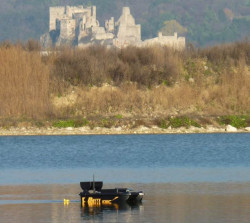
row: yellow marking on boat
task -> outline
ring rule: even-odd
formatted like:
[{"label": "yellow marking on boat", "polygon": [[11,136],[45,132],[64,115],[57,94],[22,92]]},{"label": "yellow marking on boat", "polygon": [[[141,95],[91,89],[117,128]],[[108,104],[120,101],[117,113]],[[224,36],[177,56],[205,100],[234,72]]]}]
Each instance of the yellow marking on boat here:
[{"label": "yellow marking on boat", "polygon": [[111,200],[102,200],[102,204],[105,205],[112,205],[112,204]]},{"label": "yellow marking on boat", "polygon": [[85,206],[85,197],[82,197],[82,206]]},{"label": "yellow marking on boat", "polygon": [[117,195],[112,201],[111,199],[112,202],[119,198]]},{"label": "yellow marking on boat", "polygon": [[112,203],[120,197],[116,196],[114,199],[110,200],[102,200],[99,198],[88,197],[88,198],[86,201],[86,197],[82,197],[82,204],[83,208],[87,203],[89,207],[97,206],[106,205],[112,205]]},{"label": "yellow marking on boat", "polygon": [[102,204],[105,205],[112,205],[112,202],[119,198],[118,196],[113,199],[111,200],[102,200]]},{"label": "yellow marking on boat", "polygon": [[89,206],[100,206],[101,204],[101,199],[97,198],[98,199],[95,199],[91,197],[89,197],[88,200],[88,202],[87,202]]}]

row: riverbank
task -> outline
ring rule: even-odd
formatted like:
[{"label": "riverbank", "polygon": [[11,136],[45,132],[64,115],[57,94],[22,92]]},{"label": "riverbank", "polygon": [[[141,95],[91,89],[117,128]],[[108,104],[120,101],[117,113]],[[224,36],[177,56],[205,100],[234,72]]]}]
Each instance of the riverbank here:
[{"label": "riverbank", "polygon": [[[187,50],[183,52],[177,52],[167,48],[152,47],[148,48],[128,48],[116,51],[100,47],[91,47],[84,49],[65,49],[46,56],[41,56],[39,52],[33,51],[28,51],[17,45],[9,46],[0,46],[0,58],[4,58],[0,68],[0,100],[1,104],[0,115],[0,135],[63,135],[86,134],[155,134],[188,133],[246,132],[245,128],[250,126],[250,105],[249,101],[250,77],[250,65],[249,61],[250,43],[246,41],[210,48]],[[235,126],[227,129],[227,125]]]},{"label": "riverbank", "polygon": [[224,127],[215,127],[210,125],[208,126],[199,128],[191,126],[190,128],[181,127],[179,128],[166,128],[166,129],[155,126],[148,127],[144,126],[139,126],[135,128],[119,127],[115,127],[107,128],[99,127],[91,128],[87,126],[85,127],[74,128],[70,127],[64,128],[44,127],[40,128],[36,127],[24,127],[20,128],[16,127],[12,127],[7,129],[3,128],[0,128],[0,136],[6,136],[39,135],[113,135],[118,134],[116,135],[123,134],[183,134],[206,133],[223,133],[227,132],[228,133],[232,132],[239,133],[245,133],[250,132],[250,127],[237,129],[229,125]]},{"label": "riverbank", "polygon": [[[123,123],[115,123],[125,120],[156,120],[150,126],[155,125],[159,126],[156,119],[161,120],[166,120],[172,117],[187,117],[192,120],[199,116],[209,120],[201,120],[201,125],[216,125],[209,121],[212,117],[225,116],[249,116],[250,62],[249,61],[250,41],[245,41],[201,49],[188,49],[182,52],[175,51],[172,49],[159,47],[139,48],[130,47],[125,49],[115,51],[104,47],[91,47],[83,49],[61,49],[60,54],[56,51],[47,56],[41,56],[40,51],[28,51],[18,45],[0,46],[0,57],[2,62],[0,68],[0,99],[1,103],[0,116],[0,127],[7,127],[16,126],[16,123],[9,123],[13,120],[19,123],[31,119],[37,122],[48,120],[58,121],[85,119],[90,122],[95,122],[94,127],[98,126],[102,127],[123,126]],[[147,126],[148,122],[139,124]],[[77,125],[71,127],[82,127]]]}]

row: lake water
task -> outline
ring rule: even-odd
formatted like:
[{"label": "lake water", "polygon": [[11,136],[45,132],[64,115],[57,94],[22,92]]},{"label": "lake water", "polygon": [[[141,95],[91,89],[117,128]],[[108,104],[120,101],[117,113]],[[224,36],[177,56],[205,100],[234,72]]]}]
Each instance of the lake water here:
[{"label": "lake water", "polygon": [[[136,222],[161,222],[180,223],[189,222],[193,223],[222,222],[249,222],[250,216],[250,134],[193,134],[189,135],[120,135],[98,136],[38,136],[16,137],[0,137],[0,223],[18,222],[22,223],[31,222]],[[120,186],[143,190],[145,194],[145,198],[142,204],[137,206],[131,206],[84,209],[80,207],[78,192],[80,192],[79,182],[92,179],[94,173],[96,180],[103,180],[105,188]],[[72,200],[70,204],[65,206],[62,201],[64,198]]]}]

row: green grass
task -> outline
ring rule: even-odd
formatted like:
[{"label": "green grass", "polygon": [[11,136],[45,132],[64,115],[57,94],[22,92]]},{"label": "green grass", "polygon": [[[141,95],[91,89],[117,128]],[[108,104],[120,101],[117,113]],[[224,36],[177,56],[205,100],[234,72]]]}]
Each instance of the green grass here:
[{"label": "green grass", "polygon": [[199,124],[195,121],[187,117],[173,117],[175,118],[171,118],[170,117],[168,126],[171,126],[173,128],[177,128],[184,127],[189,128],[190,126],[199,127],[199,128],[201,127],[200,124]]},{"label": "green grass", "polygon": [[250,116],[244,115],[229,115],[227,116],[222,116],[217,119],[219,120],[217,120],[220,125],[230,125],[236,128],[243,128],[247,127],[250,122]]},{"label": "green grass", "polygon": [[193,120],[187,117],[172,117],[174,118],[170,118],[166,120],[161,120],[159,127],[165,129],[169,127],[174,128],[178,128],[183,127],[188,128],[192,126],[200,128],[201,126],[200,124]]},{"label": "green grass", "polygon": [[87,123],[89,123],[87,119],[83,118],[84,119],[70,120],[60,120],[53,123],[53,127],[60,128],[64,128],[71,127],[75,128],[85,126],[89,124]]},{"label": "green grass", "polygon": [[118,114],[114,117],[117,119],[122,119],[124,117],[120,114]]},{"label": "green grass", "polygon": [[168,127],[167,124],[166,120],[162,120],[160,123],[160,128],[166,129]]},{"label": "green grass", "polygon": [[109,119],[102,119],[100,125],[100,127],[109,128],[110,128],[114,125],[114,121]]}]

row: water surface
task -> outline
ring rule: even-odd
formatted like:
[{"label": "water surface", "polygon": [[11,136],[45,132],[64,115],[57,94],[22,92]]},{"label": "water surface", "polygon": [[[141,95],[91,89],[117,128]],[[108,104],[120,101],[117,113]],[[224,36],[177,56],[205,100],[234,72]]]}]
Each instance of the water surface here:
[{"label": "water surface", "polygon": [[[220,222],[234,223],[238,222],[245,223],[249,222],[250,214],[250,183],[241,184],[237,183],[199,183],[194,184],[190,183],[186,184],[178,183],[172,184],[168,183],[154,184],[127,184],[126,186],[137,188],[143,188],[146,194],[145,199],[141,205],[132,206],[124,205],[119,207],[113,206],[101,208],[100,207],[92,208],[81,208],[77,194],[80,191],[78,185],[61,185],[50,185],[0,186],[0,210],[1,222],[10,223],[17,222],[21,223],[34,222],[39,223],[48,222],[52,223],[61,222],[70,222],[79,223],[84,222],[88,223],[97,222],[156,222],[183,223],[187,222],[200,223],[222,223]],[[62,201],[62,197],[72,200],[69,205],[64,205]],[[118,186],[119,184],[106,185],[107,187]]]},{"label": "water surface", "polygon": [[55,183],[75,183],[81,180],[91,178],[93,173],[98,177],[108,182],[180,182],[201,182],[250,181],[250,134],[193,134],[191,135],[122,135],[100,136],[39,136],[17,137],[0,137],[0,184]]},{"label": "water surface", "polygon": [[[39,136],[17,137],[0,137],[0,222],[9,223],[17,222],[24,223],[28,222],[43,223],[69,222],[73,223],[88,222],[146,222],[193,223],[250,222],[250,134],[193,134],[191,135],[121,135],[99,136]],[[90,180],[94,173],[97,180],[103,180],[106,188],[121,186],[145,191],[145,199],[141,205],[131,206],[113,206],[102,208],[81,208],[78,193],[80,192],[79,181]],[[62,202],[64,198],[72,200],[70,204],[65,206]]]}]

